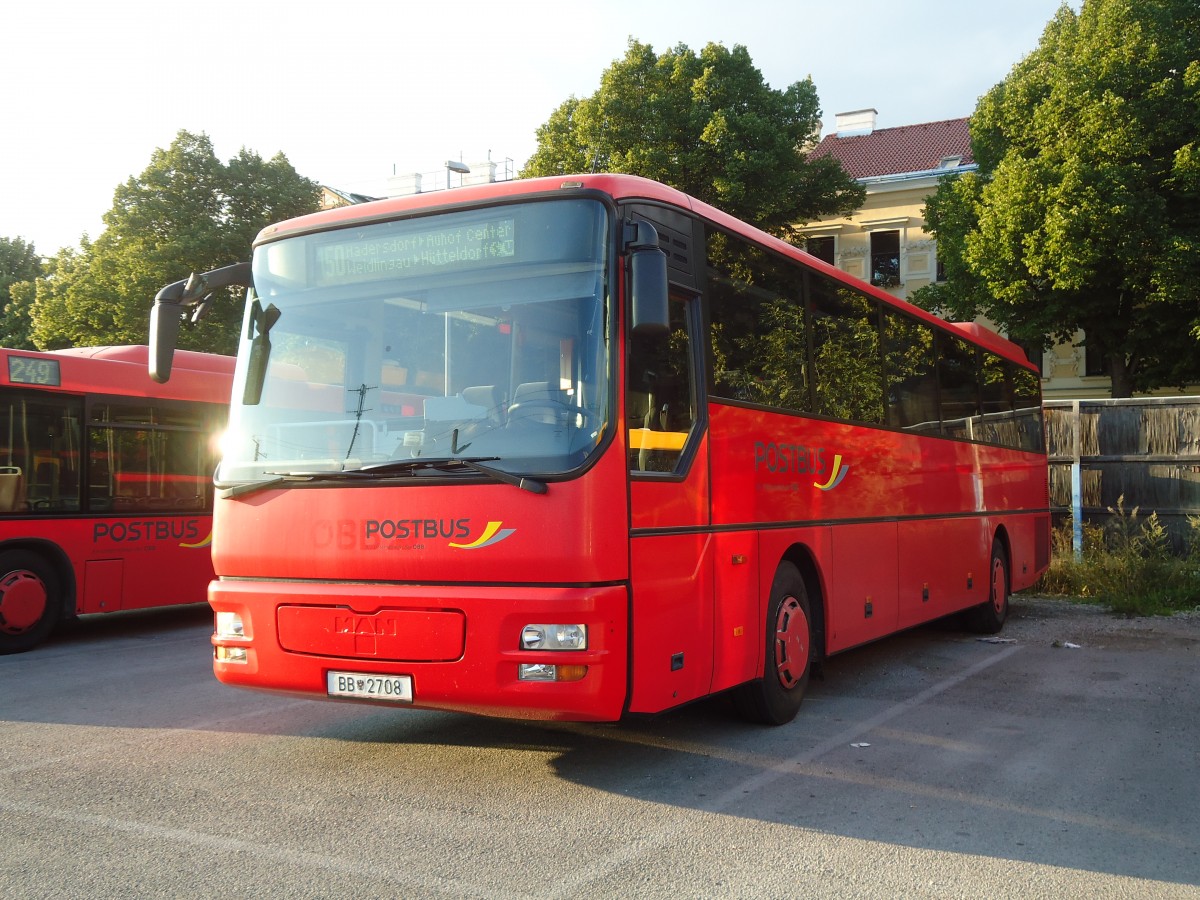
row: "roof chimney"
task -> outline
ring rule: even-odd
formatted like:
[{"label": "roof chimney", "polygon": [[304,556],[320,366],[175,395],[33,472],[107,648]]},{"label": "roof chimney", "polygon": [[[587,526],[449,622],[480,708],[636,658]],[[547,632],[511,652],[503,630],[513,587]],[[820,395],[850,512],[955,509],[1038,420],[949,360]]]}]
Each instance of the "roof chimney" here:
[{"label": "roof chimney", "polygon": [[869,108],[847,112],[837,113],[835,123],[836,132],[839,137],[869,135],[876,129],[877,109]]}]

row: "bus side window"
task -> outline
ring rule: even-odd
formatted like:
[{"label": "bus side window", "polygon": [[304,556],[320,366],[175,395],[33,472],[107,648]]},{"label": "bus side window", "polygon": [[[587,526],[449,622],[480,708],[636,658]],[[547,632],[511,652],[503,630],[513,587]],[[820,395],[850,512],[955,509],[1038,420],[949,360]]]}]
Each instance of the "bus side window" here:
[{"label": "bus side window", "polygon": [[932,327],[911,317],[889,310],[884,313],[883,338],[886,386],[887,424],[894,427],[925,434],[940,434],[937,379],[934,352],[934,333]]},{"label": "bus side window", "polygon": [[88,485],[88,494],[89,508],[93,510],[108,510],[112,508],[113,489],[107,455],[101,453],[94,447],[89,460]]},{"label": "bus side window", "polygon": [[981,414],[980,387],[980,363],[977,349],[965,341],[955,336],[943,333],[938,336],[939,353],[937,369],[942,432],[944,436],[962,439],[975,438],[973,425]]},{"label": "bus side window", "polygon": [[696,420],[696,397],[687,300],[681,296],[672,295],[670,305],[670,334],[664,338],[631,338],[627,376],[626,409],[630,469],[639,472],[676,472],[682,458],[684,446]]}]

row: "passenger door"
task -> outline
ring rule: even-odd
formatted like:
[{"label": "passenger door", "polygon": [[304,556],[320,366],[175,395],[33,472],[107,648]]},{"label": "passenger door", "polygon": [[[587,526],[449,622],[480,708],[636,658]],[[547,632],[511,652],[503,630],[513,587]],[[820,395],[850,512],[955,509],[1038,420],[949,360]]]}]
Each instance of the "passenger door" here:
[{"label": "passenger door", "polygon": [[664,339],[631,338],[626,362],[625,431],[630,471],[632,684],[630,712],[655,712],[709,693],[711,680],[713,647],[712,568],[709,516],[708,445],[702,391],[698,378],[700,309],[697,296],[673,288],[670,299],[670,335]]}]

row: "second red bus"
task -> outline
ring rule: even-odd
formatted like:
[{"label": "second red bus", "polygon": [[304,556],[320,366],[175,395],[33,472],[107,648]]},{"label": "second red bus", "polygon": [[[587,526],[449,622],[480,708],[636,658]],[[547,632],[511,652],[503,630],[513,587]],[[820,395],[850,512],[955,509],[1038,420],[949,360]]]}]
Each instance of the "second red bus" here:
[{"label": "second red bus", "polygon": [[164,386],[148,378],[146,346],[80,348],[48,352],[0,349],[0,593],[0,653],[24,652],[44,640],[59,624],[84,614],[203,602],[212,573],[210,546],[216,440],[226,421],[234,358],[180,350],[176,378]]}]

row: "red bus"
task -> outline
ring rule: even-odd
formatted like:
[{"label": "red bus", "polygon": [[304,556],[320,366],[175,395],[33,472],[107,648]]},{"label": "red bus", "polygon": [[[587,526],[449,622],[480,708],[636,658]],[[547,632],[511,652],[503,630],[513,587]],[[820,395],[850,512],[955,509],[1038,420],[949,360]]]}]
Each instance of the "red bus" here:
[{"label": "red bus", "polygon": [[82,614],[201,602],[213,574],[209,549],[217,437],[226,420],[234,366],[233,357],[179,351],[177,378],[165,387],[147,377],[148,349],[144,346],[78,348],[48,352],[0,349],[0,403],[4,412],[0,443],[0,653],[22,652],[36,646],[61,622]]},{"label": "red bus", "polygon": [[516,717],[604,721],[660,711],[726,690],[753,720],[780,724],[793,718],[814,665],[826,656],[936,618],[964,611],[973,627],[994,632],[1004,623],[1010,591],[1029,586],[1048,565],[1050,523],[1039,376],[1016,345],[979,326],[948,324],[676,190],[634,176],[594,175],[507,182],[325,211],[266,228],[256,241],[252,260],[166,286],[151,312],[154,377],[166,378],[179,317],[230,283],[249,287],[226,453],[218,467],[214,533],[215,674],[224,683],[303,695]]}]

